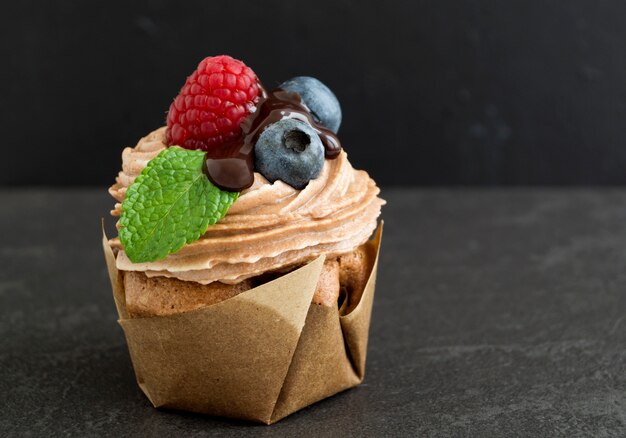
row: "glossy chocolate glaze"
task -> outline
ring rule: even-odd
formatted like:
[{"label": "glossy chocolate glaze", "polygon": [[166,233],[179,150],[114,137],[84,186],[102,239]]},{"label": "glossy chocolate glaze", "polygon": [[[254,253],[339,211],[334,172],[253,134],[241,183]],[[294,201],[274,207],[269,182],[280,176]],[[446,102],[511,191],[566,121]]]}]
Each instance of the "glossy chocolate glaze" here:
[{"label": "glossy chocolate glaze", "polygon": [[336,158],[341,150],[341,145],[336,135],[331,131],[319,125],[314,119],[307,107],[302,103],[299,94],[278,89],[267,92],[261,87],[262,93],[255,112],[249,115],[242,124],[242,137],[215,148],[207,153],[205,172],[210,180],[223,190],[239,192],[251,186],[254,180],[254,145],[260,135],[267,126],[281,120],[291,118],[300,120],[310,125],[318,134],[325,149],[325,157],[331,159]]}]

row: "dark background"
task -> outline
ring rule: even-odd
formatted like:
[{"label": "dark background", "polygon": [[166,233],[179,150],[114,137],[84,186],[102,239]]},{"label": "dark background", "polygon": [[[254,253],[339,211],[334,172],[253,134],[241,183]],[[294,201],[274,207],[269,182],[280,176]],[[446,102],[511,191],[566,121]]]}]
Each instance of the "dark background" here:
[{"label": "dark background", "polygon": [[167,108],[186,78],[204,56],[226,53],[245,61],[267,85],[275,85],[295,75],[314,75],[329,85],[339,97],[345,116],[339,135],[355,167],[367,169],[382,185],[445,185],[626,184],[626,3],[619,1],[568,0],[446,1],[380,1],[367,5],[355,0],[317,0],[313,2],[277,1],[209,1],[61,2],[32,1],[4,2],[0,16],[0,79],[2,146],[0,185],[95,185],[111,183],[119,167],[122,147],[135,144],[140,137],[163,124]]}]

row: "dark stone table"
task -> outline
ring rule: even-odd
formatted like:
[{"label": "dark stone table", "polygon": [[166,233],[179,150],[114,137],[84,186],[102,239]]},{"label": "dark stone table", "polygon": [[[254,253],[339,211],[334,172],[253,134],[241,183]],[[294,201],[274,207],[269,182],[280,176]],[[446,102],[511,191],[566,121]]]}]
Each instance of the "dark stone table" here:
[{"label": "dark stone table", "polygon": [[385,229],[365,384],[298,412],[271,427],[153,409],[136,384],[122,332],[118,325],[100,248],[100,220],[112,204],[104,189],[76,190],[5,190],[0,191],[0,402],[0,436],[237,436],[248,433],[260,436],[581,436],[626,436],[626,190],[386,190]]}]

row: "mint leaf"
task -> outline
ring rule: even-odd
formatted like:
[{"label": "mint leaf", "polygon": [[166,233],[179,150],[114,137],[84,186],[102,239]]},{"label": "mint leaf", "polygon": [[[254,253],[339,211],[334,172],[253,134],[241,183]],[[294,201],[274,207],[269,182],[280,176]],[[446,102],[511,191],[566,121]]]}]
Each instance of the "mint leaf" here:
[{"label": "mint leaf", "polygon": [[205,152],[183,149],[175,146],[166,149],[149,162],[147,166],[128,189],[122,207],[119,236],[128,257],[134,263],[155,261],[177,251],[186,244],[198,240],[206,231],[209,224],[213,225],[224,216],[239,194],[235,192],[222,191],[208,180],[202,169],[205,158]]}]

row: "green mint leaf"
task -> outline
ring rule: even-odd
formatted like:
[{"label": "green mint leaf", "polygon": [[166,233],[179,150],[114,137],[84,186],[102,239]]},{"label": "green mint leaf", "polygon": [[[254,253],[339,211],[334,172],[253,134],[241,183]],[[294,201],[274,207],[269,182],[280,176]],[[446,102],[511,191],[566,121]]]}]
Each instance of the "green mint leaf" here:
[{"label": "green mint leaf", "polygon": [[209,181],[202,169],[206,154],[201,151],[183,149],[175,146],[166,149],[149,162],[147,166],[128,189],[122,207],[119,236],[128,257],[134,263],[149,262],[165,258],[168,254],[175,253],[186,244],[197,240],[205,233],[209,225],[213,225],[224,216],[239,194],[221,190]]}]

